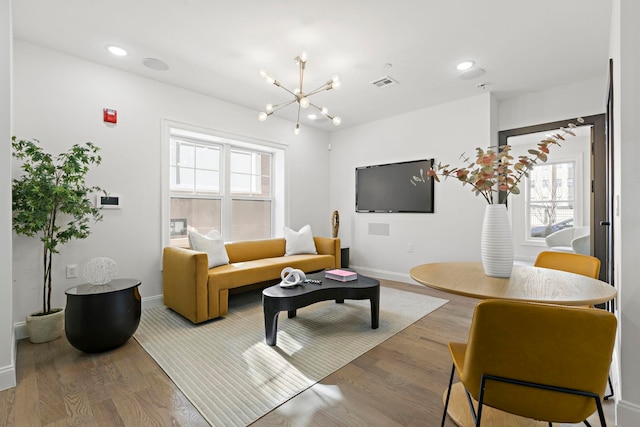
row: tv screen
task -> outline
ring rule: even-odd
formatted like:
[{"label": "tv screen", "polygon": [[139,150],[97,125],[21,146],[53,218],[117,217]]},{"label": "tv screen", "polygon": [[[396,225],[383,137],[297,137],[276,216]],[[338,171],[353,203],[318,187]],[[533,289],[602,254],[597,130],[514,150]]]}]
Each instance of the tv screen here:
[{"label": "tv screen", "polygon": [[427,173],[434,163],[433,159],[410,161],[362,167],[356,168],[356,212],[399,212],[434,213],[434,180],[427,177]]}]

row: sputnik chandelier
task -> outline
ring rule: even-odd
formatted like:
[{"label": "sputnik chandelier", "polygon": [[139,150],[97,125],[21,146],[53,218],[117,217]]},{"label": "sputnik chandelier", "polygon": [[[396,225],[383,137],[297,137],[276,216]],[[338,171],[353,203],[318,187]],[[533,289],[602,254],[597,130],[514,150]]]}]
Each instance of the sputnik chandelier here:
[{"label": "sputnik chandelier", "polygon": [[332,120],[333,124],[337,126],[341,124],[341,118],[329,114],[327,108],[318,106],[310,102],[309,97],[325,90],[338,89],[340,85],[339,77],[335,76],[313,91],[306,93],[303,90],[304,74],[307,58],[305,52],[294,58],[299,67],[299,86],[293,91],[286,88],[278,81],[265,71],[261,70],[260,74],[266,79],[267,83],[272,84],[283,89],[294,97],[292,100],[275,105],[269,104],[266,105],[266,111],[259,113],[258,120],[264,121],[275,112],[294,103],[298,103],[298,108],[296,125],[293,132],[298,136],[300,129],[300,117],[301,109],[305,109],[310,106],[315,108],[323,115]]}]

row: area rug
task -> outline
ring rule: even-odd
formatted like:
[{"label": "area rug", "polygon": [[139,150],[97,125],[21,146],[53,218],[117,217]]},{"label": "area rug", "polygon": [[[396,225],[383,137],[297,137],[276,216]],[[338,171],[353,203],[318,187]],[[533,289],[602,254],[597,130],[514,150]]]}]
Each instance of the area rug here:
[{"label": "area rug", "polygon": [[212,426],[246,426],[434,310],[448,302],[444,300],[381,286],[379,329],[371,329],[370,301],[346,300],[344,304],[327,301],[299,309],[295,318],[288,319],[286,313],[281,313],[278,322],[277,346],[266,346],[260,292],[254,292],[231,296],[228,316],[199,325],[195,325],[165,307],[150,308],[144,311],[135,338],[168,375]]}]

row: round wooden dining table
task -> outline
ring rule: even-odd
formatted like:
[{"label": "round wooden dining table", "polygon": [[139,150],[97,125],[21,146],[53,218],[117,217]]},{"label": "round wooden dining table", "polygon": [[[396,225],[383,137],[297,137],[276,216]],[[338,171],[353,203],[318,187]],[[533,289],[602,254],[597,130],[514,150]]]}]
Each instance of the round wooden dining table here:
[{"label": "round wooden dining table", "polygon": [[607,302],[616,297],[618,291],[612,286],[599,280],[568,272],[524,265],[514,265],[510,278],[498,278],[486,276],[480,262],[440,262],[420,265],[412,268],[410,272],[411,277],[419,283],[445,292],[480,299],[504,299],[577,306],[598,304]]},{"label": "round wooden dining table", "polygon": [[[568,272],[524,265],[514,265],[510,278],[498,278],[486,276],[480,262],[441,262],[420,265],[410,269],[410,276],[420,284],[449,293],[480,299],[504,299],[575,306],[589,306],[608,302],[617,296],[617,291],[613,286],[599,280]],[[470,426],[474,424],[462,383],[453,383],[447,413],[458,426]],[[549,425],[546,423],[506,413],[490,407],[483,407],[483,425],[541,427]],[[477,403],[474,399],[474,404],[477,410]]]}]

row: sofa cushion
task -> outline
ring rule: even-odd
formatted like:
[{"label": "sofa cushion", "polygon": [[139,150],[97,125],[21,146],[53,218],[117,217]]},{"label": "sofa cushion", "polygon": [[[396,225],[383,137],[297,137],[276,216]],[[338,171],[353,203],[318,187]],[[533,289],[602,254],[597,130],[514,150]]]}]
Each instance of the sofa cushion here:
[{"label": "sofa cushion", "polygon": [[249,261],[259,259],[281,257],[285,255],[285,238],[273,238],[271,239],[249,240],[248,241],[230,242],[225,245],[230,263],[235,263]]},{"label": "sofa cushion", "polygon": [[223,265],[209,271],[208,276],[209,286],[215,283],[220,289],[230,289],[254,283],[258,283],[270,280],[280,279],[282,270],[286,267],[291,267],[303,270],[306,273],[326,269],[334,268],[335,258],[331,255],[323,255],[295,255],[287,257],[280,257],[254,260]]},{"label": "sofa cushion", "polygon": [[285,256],[288,256],[300,254],[317,254],[312,232],[309,224],[307,224],[298,231],[297,232],[288,227],[284,226],[284,237],[286,241],[286,245]]},{"label": "sofa cushion", "polygon": [[208,267],[211,268],[229,263],[229,258],[224,243],[220,234],[215,230],[212,231],[205,236],[198,233],[192,230],[188,230],[188,238],[191,249],[202,252],[206,252],[208,256]]}]

